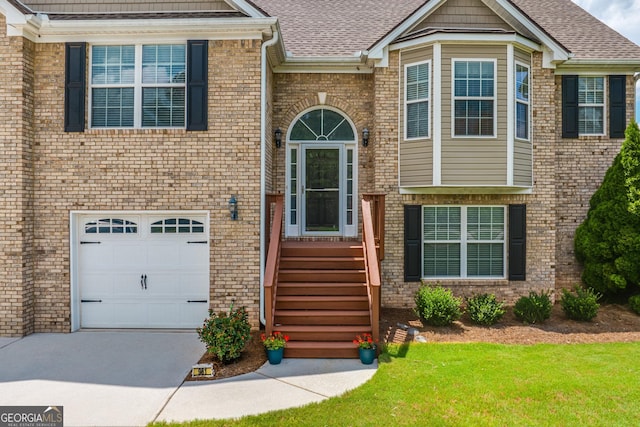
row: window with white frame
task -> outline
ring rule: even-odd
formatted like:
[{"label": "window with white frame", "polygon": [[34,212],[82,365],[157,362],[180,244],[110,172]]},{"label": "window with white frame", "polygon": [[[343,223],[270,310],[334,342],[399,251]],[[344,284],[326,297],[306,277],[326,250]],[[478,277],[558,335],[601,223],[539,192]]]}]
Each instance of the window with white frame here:
[{"label": "window with white frame", "polygon": [[578,80],[578,133],[584,135],[600,135],[604,134],[605,87],[604,77],[590,77],[580,76]]},{"label": "window with white frame", "polygon": [[166,44],[158,45],[93,45],[91,52],[91,126],[96,128],[185,127],[185,98],[186,44]]},{"label": "window with white frame", "polygon": [[429,138],[429,116],[430,94],[429,86],[430,76],[430,62],[423,62],[423,63],[408,65],[405,68],[405,118],[405,139],[424,138]]},{"label": "window with white frame", "polygon": [[506,230],[504,206],[423,206],[423,277],[432,278],[456,277],[461,278],[503,278],[505,274],[505,238]]},{"label": "window with white frame", "polygon": [[516,112],[515,116],[516,124],[516,138],[527,140],[529,139],[529,135],[530,87],[529,81],[530,71],[529,67],[525,65],[517,63],[515,67],[516,74],[515,77],[515,88]]},{"label": "window with white frame", "polygon": [[453,105],[454,115],[453,122],[453,136],[463,137],[472,136],[494,136],[495,124],[495,101],[496,97],[495,86],[495,60],[457,60],[453,59],[453,66]]}]

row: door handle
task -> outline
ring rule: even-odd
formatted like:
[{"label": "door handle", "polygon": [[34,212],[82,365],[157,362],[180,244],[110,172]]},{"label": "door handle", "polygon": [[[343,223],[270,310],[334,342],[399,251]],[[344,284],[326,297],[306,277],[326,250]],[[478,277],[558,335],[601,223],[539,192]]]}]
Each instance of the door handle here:
[{"label": "door handle", "polygon": [[144,278],[144,288],[146,291],[147,287],[147,276],[145,273]]},{"label": "door handle", "polygon": [[140,286],[141,284],[141,289],[146,290],[147,288],[147,276],[148,275],[144,274],[142,276],[141,274]]},{"label": "door handle", "polygon": [[306,186],[302,185],[301,190],[302,194],[306,193],[305,192],[305,187]]}]

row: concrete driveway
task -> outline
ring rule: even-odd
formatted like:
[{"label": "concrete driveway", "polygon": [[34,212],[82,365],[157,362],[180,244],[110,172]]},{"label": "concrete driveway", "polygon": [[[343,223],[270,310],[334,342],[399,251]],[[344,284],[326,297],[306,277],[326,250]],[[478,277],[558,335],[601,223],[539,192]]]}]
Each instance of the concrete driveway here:
[{"label": "concrete driveway", "polygon": [[223,380],[182,383],[191,366],[197,362],[206,349],[194,332],[111,331],[84,331],[68,334],[35,334],[22,338],[0,338],[0,406],[63,406],[64,426],[143,426],[152,421],[187,421],[197,419],[211,419],[230,418],[305,405],[339,395],[368,381],[376,373],[377,363],[363,366],[358,359],[285,359],[279,366],[266,364],[255,372]]},{"label": "concrete driveway", "polygon": [[34,334],[20,339],[0,338],[0,406],[64,406],[64,426],[143,426],[157,417],[189,371],[190,367],[197,362],[205,349],[194,332],[105,331],[94,332],[83,331],[69,334]]}]

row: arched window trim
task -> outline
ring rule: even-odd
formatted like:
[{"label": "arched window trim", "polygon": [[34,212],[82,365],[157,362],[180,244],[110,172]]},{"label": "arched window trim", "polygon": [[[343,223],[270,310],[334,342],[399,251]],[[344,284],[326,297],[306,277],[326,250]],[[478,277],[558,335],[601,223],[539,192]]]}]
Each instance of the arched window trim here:
[{"label": "arched window trim", "polygon": [[[314,142],[333,143],[356,143],[358,134],[355,126],[347,114],[340,110],[339,109],[327,106],[315,106],[305,110],[298,114],[289,127],[287,134],[287,141],[294,143],[310,143]],[[323,134],[328,129],[322,129],[323,133],[319,135],[314,131],[302,120],[305,115],[318,110],[324,110],[333,112],[341,116],[342,120],[335,126],[330,131],[328,135]],[[302,123],[310,132],[317,136],[315,139],[292,139],[292,131],[298,122]],[[330,140],[329,137],[345,122],[350,126],[353,137],[350,139],[346,139]]]}]

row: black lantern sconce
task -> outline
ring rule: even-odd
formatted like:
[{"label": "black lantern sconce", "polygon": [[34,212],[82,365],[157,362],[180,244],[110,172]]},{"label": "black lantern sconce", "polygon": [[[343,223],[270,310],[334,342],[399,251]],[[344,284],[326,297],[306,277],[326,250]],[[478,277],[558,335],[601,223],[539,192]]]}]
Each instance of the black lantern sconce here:
[{"label": "black lantern sconce", "polygon": [[233,194],[229,200],[228,204],[231,220],[237,220],[238,218],[238,203],[237,198]]},{"label": "black lantern sconce", "polygon": [[367,147],[369,142],[369,135],[370,137],[369,129],[365,127],[362,132],[362,143],[363,147]]},{"label": "black lantern sconce", "polygon": [[276,148],[280,148],[282,143],[282,132],[280,128],[277,128],[274,132],[274,139]]}]

